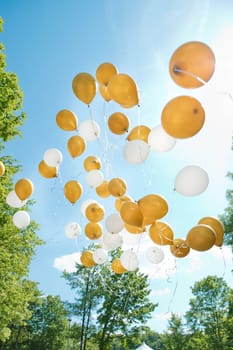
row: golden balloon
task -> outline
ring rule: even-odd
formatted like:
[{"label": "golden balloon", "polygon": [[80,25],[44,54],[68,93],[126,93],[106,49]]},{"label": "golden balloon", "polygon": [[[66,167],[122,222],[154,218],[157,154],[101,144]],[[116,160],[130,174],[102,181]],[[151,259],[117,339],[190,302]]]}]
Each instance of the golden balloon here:
[{"label": "golden balloon", "polygon": [[78,126],[78,119],[75,113],[69,110],[65,109],[64,109],[60,111],[59,111],[56,116],[56,122],[59,127],[63,130],[68,131],[72,131],[77,130]]},{"label": "golden balloon", "polygon": [[205,251],[210,249],[215,244],[216,240],[216,234],[213,228],[212,229],[209,225],[203,224],[199,224],[195,226],[191,228],[191,229],[188,233],[186,239],[187,245],[191,248],[198,251]]},{"label": "golden balloon", "polygon": [[73,204],[81,197],[83,190],[82,191],[82,186],[78,181],[74,180],[71,180],[67,182],[66,183],[64,186],[64,194],[67,200]]}]

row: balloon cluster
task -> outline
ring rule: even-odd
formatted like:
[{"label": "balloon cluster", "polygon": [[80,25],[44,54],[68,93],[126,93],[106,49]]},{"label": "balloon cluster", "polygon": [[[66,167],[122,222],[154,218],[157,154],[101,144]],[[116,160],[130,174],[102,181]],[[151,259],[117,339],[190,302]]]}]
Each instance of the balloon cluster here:
[{"label": "balloon cluster", "polygon": [[[173,230],[169,224],[160,220],[168,213],[168,204],[165,198],[159,194],[147,194],[136,201],[127,194],[127,185],[124,179],[117,177],[106,181],[102,171],[101,159],[94,155],[85,158],[83,165],[86,172],[86,178],[88,185],[95,189],[97,195],[101,198],[107,198],[112,196],[115,200],[115,212],[105,217],[105,209],[98,201],[89,199],[83,202],[81,206],[81,212],[88,221],[84,228],[85,236],[91,240],[98,240],[95,250],[86,249],[82,252],[80,260],[84,266],[89,267],[107,262],[109,258],[108,252],[122,247],[123,240],[121,233],[125,231],[133,235],[148,235],[153,245],[147,249],[146,256],[151,263],[157,264],[164,260],[164,253],[160,246],[168,245],[172,254],[179,259],[188,255],[190,250],[205,251],[209,249],[214,245],[221,246],[223,242],[224,229],[222,223],[214,217],[201,218],[197,225],[190,229],[186,238],[175,238]],[[130,130],[130,120],[126,114],[118,111],[113,113],[109,116],[107,125],[110,132],[116,135],[128,134],[123,152],[125,158],[129,163],[136,164],[144,162],[152,149],[157,152],[167,152],[175,146],[177,140],[192,137],[200,131],[205,121],[205,112],[200,102],[194,97],[184,95],[172,98],[164,107],[161,114],[161,124],[151,129],[146,125],[138,125]],[[119,73],[116,67],[111,63],[103,63],[96,69],[96,78],[85,72],[77,74],[72,81],[72,87],[74,95],[89,108],[98,91],[106,103],[112,101],[121,107],[128,109],[136,106],[140,107],[138,89],[134,80],[127,74]],[[169,73],[175,83],[184,88],[197,88],[206,84],[214,73],[215,65],[215,58],[211,49],[202,42],[192,41],[181,45],[173,54],[169,63]],[[80,157],[85,151],[89,141],[94,141],[100,137],[100,127],[96,121],[91,118],[80,123],[75,113],[71,110],[63,109],[56,114],[56,123],[59,128],[67,132],[76,131],[76,135],[70,137],[67,143],[68,152],[72,158]],[[194,196],[200,194],[207,188],[209,180],[208,175],[205,170],[195,165],[191,165],[180,170],[175,179],[174,189],[181,194],[187,196]],[[59,167],[63,159],[62,153],[57,148],[50,148],[44,154],[43,160],[39,163],[38,168],[40,175],[48,179],[58,177]],[[119,274],[137,269],[139,263],[137,254],[133,249],[123,250],[120,257],[115,259],[111,262],[112,270]],[[82,185],[76,180],[70,180],[64,184],[64,196],[73,205],[81,198],[83,191]],[[75,222],[66,224],[65,231],[66,238],[75,239],[81,234],[81,226]],[[21,201],[27,199],[31,192],[23,195],[18,183],[12,196],[18,196]],[[104,218],[107,233],[103,233],[101,222]],[[4,173],[4,165],[0,163],[0,176]],[[25,178],[23,188],[30,187]]]}]

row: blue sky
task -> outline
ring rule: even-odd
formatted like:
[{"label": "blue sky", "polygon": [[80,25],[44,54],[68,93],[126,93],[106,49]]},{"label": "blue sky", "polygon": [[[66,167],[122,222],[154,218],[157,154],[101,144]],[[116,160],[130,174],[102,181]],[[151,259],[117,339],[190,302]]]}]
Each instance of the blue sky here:
[{"label": "blue sky", "polygon": [[[113,199],[102,200],[96,197],[95,191],[86,184],[86,174],[82,164],[86,156],[96,153],[103,161],[103,173],[106,178],[120,177],[126,180],[128,193],[136,199],[150,193],[162,194],[168,200],[169,212],[164,219],[173,227],[176,237],[185,237],[187,232],[202,216],[216,216],[222,213],[227,204],[224,192],[232,185],[226,178],[227,171],[231,171],[232,157],[231,145],[233,104],[227,93],[232,93],[233,57],[231,42],[233,30],[233,5],[231,1],[151,1],[113,0],[99,1],[44,1],[37,2],[8,0],[1,4],[1,15],[6,23],[0,40],[5,44],[7,57],[7,69],[16,73],[25,96],[24,105],[28,118],[22,129],[23,138],[10,142],[5,152],[12,155],[22,164],[23,170],[16,178],[27,177],[33,181],[35,189],[33,194],[36,204],[29,215],[41,225],[39,235],[47,244],[39,248],[31,266],[30,277],[39,282],[43,293],[60,294],[63,299],[72,298],[72,294],[61,277],[61,268],[67,265],[88,242],[83,233],[76,241],[67,239],[64,234],[64,226],[71,221],[79,222],[82,227],[87,223],[80,210],[83,200],[91,198],[101,201],[107,214],[114,211]],[[178,140],[176,145],[171,151],[164,153],[151,153],[144,163],[135,165],[127,163],[122,152],[126,141],[124,136],[117,136],[109,132],[106,122],[108,116],[120,108],[114,103],[105,103],[97,93],[89,109],[75,97],[71,87],[74,76],[81,72],[87,72],[95,76],[96,69],[102,62],[111,62],[117,67],[119,72],[128,74],[134,78],[140,92],[140,109],[135,107],[126,111],[132,127],[142,123],[152,128],[160,124],[161,111],[166,103],[175,96],[185,94],[198,98],[205,108],[206,120],[203,129],[194,137],[184,140]],[[159,305],[150,323],[151,328],[157,331],[163,330],[170,312],[186,312],[190,295],[190,286],[210,273],[225,277],[232,286],[232,257],[229,250],[216,248],[204,253],[194,252],[184,259],[174,260],[166,249],[164,262],[159,266],[151,265],[142,258],[148,243],[147,238],[138,243],[142,255],[141,268],[150,276],[153,298]],[[170,56],[179,45],[192,40],[199,40],[209,44],[216,56],[216,71],[210,82],[205,86],[195,90],[186,90],[178,87],[169,76],[168,67]],[[88,143],[85,153],[79,158],[71,159],[66,146],[68,140],[72,133],[65,132],[57,127],[55,119],[57,112],[62,109],[72,109],[77,115],[80,123],[91,117],[99,123],[101,130],[100,140]],[[210,181],[207,190],[198,196],[190,197],[183,196],[173,191],[175,177],[179,170],[188,165],[199,165],[207,171]],[[45,151],[50,148],[57,148],[63,153],[63,161],[59,169],[59,179],[48,180],[41,177],[37,169]],[[78,179],[84,188],[82,198],[73,206],[63,197],[63,184],[70,179]]]}]

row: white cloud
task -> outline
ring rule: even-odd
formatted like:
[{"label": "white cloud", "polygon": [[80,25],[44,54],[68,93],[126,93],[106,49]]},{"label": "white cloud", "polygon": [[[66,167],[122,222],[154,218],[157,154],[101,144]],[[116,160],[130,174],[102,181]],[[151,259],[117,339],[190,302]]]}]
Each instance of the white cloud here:
[{"label": "white cloud", "polygon": [[153,290],[151,294],[151,296],[160,296],[167,295],[171,293],[171,290],[168,288],[162,288],[164,289]]},{"label": "white cloud", "polygon": [[230,247],[224,246],[220,248],[216,246],[214,246],[211,250],[212,255],[218,260],[222,260],[230,262],[232,262],[233,256],[232,251]]},{"label": "white cloud", "polygon": [[80,253],[78,252],[76,252],[71,254],[58,257],[54,259],[53,267],[54,267],[60,271],[65,271],[70,273],[76,271],[75,265],[76,263],[80,263]]},{"label": "white cloud", "polygon": [[170,313],[172,312],[168,312],[164,313],[160,313],[156,314],[155,312],[154,317],[155,319],[164,320],[168,320],[170,319],[172,314]]},{"label": "white cloud", "polygon": [[203,266],[203,262],[201,258],[201,254],[198,252],[194,251],[190,251],[190,252],[187,258],[186,264],[184,264],[183,271],[187,273],[193,273],[193,272],[201,270],[202,266]]}]

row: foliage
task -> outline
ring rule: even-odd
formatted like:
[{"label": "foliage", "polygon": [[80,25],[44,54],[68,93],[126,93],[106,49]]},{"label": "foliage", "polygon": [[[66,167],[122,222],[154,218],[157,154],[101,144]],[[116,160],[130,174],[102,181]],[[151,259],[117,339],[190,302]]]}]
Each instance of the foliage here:
[{"label": "foliage", "polygon": [[[115,336],[124,337],[130,334],[135,324],[141,325],[145,323],[150,316],[151,312],[155,309],[156,305],[150,302],[148,297],[150,292],[148,285],[147,276],[137,272],[128,272],[122,275],[118,275],[112,272],[109,266],[101,266],[97,265],[91,269],[77,264],[77,270],[72,273],[65,272],[64,276],[71,288],[75,290],[76,294],[74,303],[69,303],[69,309],[72,315],[76,316],[81,326],[80,343],[80,350],[86,349],[87,343],[93,336],[99,344],[99,349],[111,349],[111,344]],[[96,322],[92,319],[97,315]]]},{"label": "foliage", "polygon": [[168,329],[166,333],[165,333],[163,337],[165,348],[165,349],[174,350],[180,350],[184,349],[185,344],[187,340],[186,338],[184,326],[182,320],[182,318],[175,314],[172,314],[171,318],[168,322]]},{"label": "foliage", "polygon": [[[226,198],[228,202],[228,206],[224,209],[224,213],[219,216],[224,226],[225,232],[225,236],[224,241],[227,245],[231,246],[231,247],[233,251],[233,190],[229,189],[226,192]],[[233,180],[233,173],[229,172],[227,175],[229,179]]]}]

